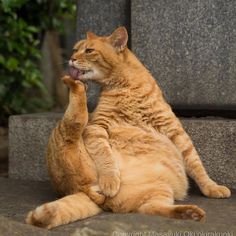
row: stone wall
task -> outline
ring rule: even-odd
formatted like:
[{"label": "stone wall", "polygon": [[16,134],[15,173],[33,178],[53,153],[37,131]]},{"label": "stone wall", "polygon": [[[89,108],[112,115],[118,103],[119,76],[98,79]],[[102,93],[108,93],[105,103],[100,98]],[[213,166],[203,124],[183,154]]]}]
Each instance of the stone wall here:
[{"label": "stone wall", "polygon": [[172,1],[156,0],[137,0],[132,2],[131,33],[132,31],[132,49],[150,70],[153,74],[162,88],[166,96],[167,100],[177,108],[186,109],[236,109],[236,32],[235,28],[236,22],[236,1],[232,0],[227,1],[203,0],[194,1],[184,0]]},{"label": "stone wall", "polygon": [[[101,0],[79,0],[78,4],[77,35],[79,40],[84,37],[86,31],[91,30],[100,35],[107,35],[120,25],[126,25],[130,33],[130,46],[140,59],[149,69],[156,79],[163,91],[168,102],[176,109],[217,110],[236,110],[236,32],[235,28],[236,22],[236,1],[232,0],[225,1],[205,0],[192,1],[186,0],[179,0],[175,1],[167,0],[136,0],[132,1],[124,0],[113,1]],[[94,93],[98,92],[92,87],[89,94],[89,105],[92,111],[96,103]]]}]

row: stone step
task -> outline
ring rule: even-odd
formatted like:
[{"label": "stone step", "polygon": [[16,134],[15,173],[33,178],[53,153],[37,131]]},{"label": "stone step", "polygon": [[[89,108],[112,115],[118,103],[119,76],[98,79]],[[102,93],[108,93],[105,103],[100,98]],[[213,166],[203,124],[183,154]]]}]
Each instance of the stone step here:
[{"label": "stone step", "polygon": [[[40,114],[24,115],[11,116],[9,124],[9,178],[32,180],[47,180],[48,178],[45,162],[45,154],[48,138],[57,121],[63,116],[59,113],[44,113]],[[211,117],[212,118],[185,118],[181,119],[184,126],[191,137],[210,176],[219,183],[224,184],[235,189],[236,183],[236,155],[236,120],[215,118]]]},{"label": "stone step", "polygon": [[192,192],[187,199],[180,204],[195,204],[202,208],[206,211],[206,222],[202,223],[169,219],[157,216],[151,216],[132,213],[128,214],[116,214],[107,212],[93,217],[56,228],[51,231],[23,224],[25,217],[29,211],[42,204],[57,199],[48,182],[34,181],[28,181],[16,180],[4,178],[0,178],[0,236],[45,235],[69,235],[73,236],[82,235],[90,236],[105,235],[121,236],[128,235],[166,235],[171,236],[178,235],[189,236],[196,235],[194,232],[201,236],[208,232],[208,235],[221,236],[232,236],[236,231],[235,221],[236,217],[236,193],[234,190],[231,198],[227,199],[209,199],[204,197],[198,192]]},{"label": "stone step", "polygon": [[47,180],[48,178],[46,167],[45,157],[46,153],[46,149],[49,136],[52,130],[56,125],[57,121],[62,117],[62,113],[36,113],[38,114],[18,115],[9,117],[9,177],[12,178],[30,180]]}]

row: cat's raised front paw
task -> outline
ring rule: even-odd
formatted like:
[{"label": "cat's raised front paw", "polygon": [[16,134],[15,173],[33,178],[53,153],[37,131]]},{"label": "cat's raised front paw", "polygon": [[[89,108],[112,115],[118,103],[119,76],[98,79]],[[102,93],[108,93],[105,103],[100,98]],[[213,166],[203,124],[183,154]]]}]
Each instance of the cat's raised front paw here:
[{"label": "cat's raised front paw", "polygon": [[82,90],[79,92],[85,92],[87,88],[87,85],[86,85],[80,81],[79,80],[75,80],[71,77],[67,75],[65,75],[62,79],[62,80],[64,83],[65,84],[71,89],[75,89],[79,90],[77,89]]},{"label": "cat's raised front paw", "polygon": [[220,185],[214,184],[209,185],[205,186],[201,189],[203,194],[208,197],[213,198],[229,198],[231,196],[231,192],[230,191],[227,187]]},{"label": "cat's raised front paw", "polygon": [[115,172],[101,173],[99,176],[99,185],[102,192],[105,196],[112,197],[116,195],[119,190],[120,186],[120,175],[119,171],[113,171]]}]

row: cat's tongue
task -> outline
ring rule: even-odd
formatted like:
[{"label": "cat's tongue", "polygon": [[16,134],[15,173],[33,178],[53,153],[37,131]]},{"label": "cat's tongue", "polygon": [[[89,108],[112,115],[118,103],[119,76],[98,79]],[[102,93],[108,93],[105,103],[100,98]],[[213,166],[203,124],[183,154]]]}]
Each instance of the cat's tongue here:
[{"label": "cat's tongue", "polygon": [[69,72],[70,76],[74,79],[79,79],[79,77],[81,74],[80,70],[79,70],[76,68],[72,66],[69,67]]}]

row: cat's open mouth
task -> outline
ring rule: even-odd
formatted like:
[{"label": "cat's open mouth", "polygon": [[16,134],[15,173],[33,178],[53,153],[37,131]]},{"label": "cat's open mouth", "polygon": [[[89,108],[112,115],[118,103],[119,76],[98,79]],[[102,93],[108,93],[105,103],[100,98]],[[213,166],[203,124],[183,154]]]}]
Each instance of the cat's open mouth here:
[{"label": "cat's open mouth", "polygon": [[91,70],[82,70],[77,68],[73,66],[69,66],[69,72],[70,76],[74,79],[82,79],[83,75],[88,74],[86,73],[91,72]]}]

